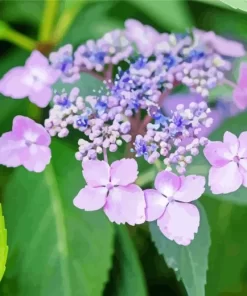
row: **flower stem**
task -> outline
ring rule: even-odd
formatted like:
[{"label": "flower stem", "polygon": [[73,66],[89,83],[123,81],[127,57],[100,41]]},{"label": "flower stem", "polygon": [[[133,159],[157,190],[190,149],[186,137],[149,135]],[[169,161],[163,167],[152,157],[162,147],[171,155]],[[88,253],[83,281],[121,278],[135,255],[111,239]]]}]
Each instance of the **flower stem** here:
[{"label": "flower stem", "polygon": [[108,163],[108,159],[107,152],[106,148],[103,148],[104,161]]},{"label": "flower stem", "polygon": [[32,39],[13,29],[9,27],[8,28],[3,39],[4,39],[26,50],[31,51],[35,49],[36,45],[36,44],[35,40]]},{"label": "flower stem", "polygon": [[75,18],[85,4],[87,2],[84,0],[80,0],[73,3],[72,3],[70,7],[66,8],[65,8],[58,21],[56,27],[54,31],[53,38],[54,39],[56,44],[58,44],[63,38],[66,34],[73,22]]},{"label": "flower stem", "polygon": [[231,86],[232,88],[236,88],[237,86],[237,84],[232,81],[228,80],[229,79],[224,79],[223,83],[224,81],[224,84]]},{"label": "flower stem", "polygon": [[50,41],[54,24],[55,19],[58,9],[60,0],[45,0],[45,6],[43,15],[42,20],[40,26],[39,36],[39,40],[42,42],[45,42]]}]

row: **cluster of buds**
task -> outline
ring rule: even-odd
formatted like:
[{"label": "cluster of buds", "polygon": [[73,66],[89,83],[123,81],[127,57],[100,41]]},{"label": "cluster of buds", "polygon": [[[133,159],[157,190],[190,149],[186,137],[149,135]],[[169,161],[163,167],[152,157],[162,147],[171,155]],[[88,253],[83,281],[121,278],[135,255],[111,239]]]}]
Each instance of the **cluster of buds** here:
[{"label": "cluster of buds", "polygon": [[163,157],[164,164],[166,165],[168,170],[171,170],[171,165],[177,165],[176,167],[177,171],[181,174],[185,173],[186,165],[192,162],[192,156],[196,156],[199,152],[198,148],[200,144],[203,146],[207,144],[207,139],[204,137],[198,137],[200,130],[201,132],[201,127],[210,127],[212,123],[212,118],[208,117],[210,110],[205,102],[198,103],[191,103],[189,107],[186,110],[182,104],[177,106],[177,110],[173,113],[172,117],[168,118],[162,115],[157,107],[150,108],[150,114],[154,119],[154,124],[150,123],[147,126],[147,131],[144,136],[140,135],[137,136],[134,143],[134,148],[132,151],[136,153],[136,157],[143,156],[149,163],[153,163],[160,158]]}]

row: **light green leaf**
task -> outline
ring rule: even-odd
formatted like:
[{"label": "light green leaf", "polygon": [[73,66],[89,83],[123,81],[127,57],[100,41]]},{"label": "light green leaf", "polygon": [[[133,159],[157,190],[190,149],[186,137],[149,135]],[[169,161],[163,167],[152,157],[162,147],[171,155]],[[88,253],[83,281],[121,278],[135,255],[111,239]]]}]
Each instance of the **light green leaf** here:
[{"label": "light green leaf", "polygon": [[[7,186],[3,206],[6,217],[6,223],[9,234],[9,265],[0,290],[0,296],[8,288],[13,290],[9,295],[22,296],[31,296],[35,295],[44,296],[50,295],[55,296],[97,296],[101,296],[108,277],[108,272],[111,265],[113,249],[113,227],[102,211],[88,212],[77,209],[73,204],[73,199],[80,189],[85,186],[81,171],[81,165],[74,159],[74,150],[59,142],[54,142],[52,146],[52,161],[45,171],[39,174],[29,172],[23,168],[16,169],[12,179]],[[10,281],[15,282],[13,286]]]},{"label": "light green leaf", "polygon": [[2,212],[1,203],[0,206],[0,280],[1,282],[6,267],[5,267],[7,259],[8,250],[7,241],[7,232],[5,228],[5,224],[3,214],[2,216]]},{"label": "light green leaf", "polygon": [[[244,112],[239,115],[228,119],[220,126],[220,128],[213,132],[210,136],[210,140],[215,141],[223,141],[223,136],[226,131],[230,131],[239,137],[240,133],[247,130],[246,120],[247,116],[247,112]],[[247,198],[246,194],[247,190],[245,187],[242,187],[238,190],[232,193],[221,195],[216,195],[212,193],[209,187],[206,187],[206,194],[211,197],[222,200],[234,202],[234,203],[246,205],[247,203]],[[193,163],[188,166],[187,174],[195,174],[202,175],[208,177],[209,170],[211,166],[210,165],[204,156],[202,151],[198,156],[194,157]]]},{"label": "light green leaf", "polygon": [[200,226],[198,232],[195,236],[195,238],[189,246],[181,246],[172,241],[168,240],[161,232],[156,221],[151,223],[150,224],[150,228],[152,239],[160,255],[162,255],[168,266],[174,270],[178,280],[182,280],[189,296],[205,296],[205,287],[207,276],[209,250],[211,242],[210,237],[210,231],[206,214],[202,206],[198,202],[197,205],[200,211]]},{"label": "light green leaf", "polygon": [[245,0],[219,0],[222,2],[228,5],[232,8],[235,9],[239,9],[245,11],[247,11],[247,1]]},{"label": "light green leaf", "polygon": [[137,252],[133,243],[129,235],[128,230],[125,226],[116,226],[116,238],[117,242],[116,249],[116,257],[118,268],[116,272],[117,276],[114,282],[115,286],[114,296],[125,296],[130,295],[147,296],[147,290],[143,272],[138,256]]},{"label": "light green leaf", "polygon": [[222,8],[231,9],[240,9],[238,10],[247,12],[247,1],[245,0],[195,0],[193,1],[203,2],[208,4],[217,6]]},{"label": "light green leaf", "polygon": [[187,2],[183,0],[178,1],[174,0],[164,1],[158,1],[136,0],[127,0],[132,4],[142,11],[147,15],[154,21],[163,27],[173,31],[184,31],[192,26],[193,26],[193,20],[189,10]]}]

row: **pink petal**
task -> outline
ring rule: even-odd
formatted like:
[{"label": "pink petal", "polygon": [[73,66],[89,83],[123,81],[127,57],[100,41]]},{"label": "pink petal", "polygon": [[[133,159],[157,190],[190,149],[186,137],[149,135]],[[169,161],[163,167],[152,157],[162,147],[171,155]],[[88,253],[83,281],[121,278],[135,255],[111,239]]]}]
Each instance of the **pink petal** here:
[{"label": "pink petal", "polygon": [[165,171],[161,171],[163,172],[158,173],[155,180],[155,188],[161,193],[167,197],[172,197],[175,193],[180,187],[181,183],[180,179],[178,176],[171,172]]},{"label": "pink petal", "polygon": [[239,71],[238,86],[241,88],[247,88],[247,63],[242,62],[240,65]]},{"label": "pink petal", "polygon": [[76,207],[87,211],[93,211],[98,210],[104,206],[106,202],[107,191],[107,187],[101,187],[95,188],[88,186],[84,187],[86,188],[81,189],[77,196],[74,198],[73,202]]},{"label": "pink petal", "polygon": [[19,140],[15,135],[13,132],[7,132],[0,137],[0,164],[4,165],[8,167],[16,167],[22,165],[21,157],[20,156],[25,148],[23,141]]},{"label": "pink petal", "polygon": [[37,123],[33,120],[27,117],[21,116],[16,116],[13,121],[13,125],[12,128],[13,132],[18,139],[24,139],[29,140],[32,142],[34,142],[39,145],[45,146],[49,146],[51,142],[51,138],[47,131],[46,130],[42,125]]},{"label": "pink petal", "polygon": [[240,143],[239,148],[238,155],[239,157],[243,157],[247,158],[247,132],[242,132],[239,137],[239,145]]},{"label": "pink petal", "polygon": [[241,159],[239,163],[240,164],[239,169],[241,174],[243,178],[243,186],[247,187],[247,159]]},{"label": "pink petal", "polygon": [[243,110],[247,108],[247,88],[242,88],[238,86],[234,89],[233,94],[233,98],[235,103],[238,108]]},{"label": "pink petal", "polygon": [[168,199],[160,193],[157,191],[153,189],[146,189],[148,190],[144,190],[145,199],[146,203],[146,221],[152,221],[156,220],[162,216],[168,203]]},{"label": "pink petal", "polygon": [[232,133],[228,131],[227,130],[224,134],[224,141],[223,139],[224,143],[228,146],[228,148],[233,156],[236,156],[238,154],[239,146],[239,142],[237,136]]},{"label": "pink petal", "polygon": [[42,172],[45,168],[50,162],[51,156],[51,151],[49,147],[36,145],[37,144],[33,144],[29,147],[27,147],[21,155],[21,160],[23,165],[27,170],[37,172],[37,173]]},{"label": "pink petal", "polygon": [[212,167],[209,172],[209,185],[211,188],[212,193],[217,194],[224,194],[236,191],[242,185],[243,179],[243,178],[236,163],[232,161],[224,166],[219,168]]},{"label": "pink petal", "polygon": [[241,57],[245,55],[245,50],[243,44],[242,44],[238,42],[226,39],[220,36],[216,36],[214,42],[214,46],[216,50],[217,51],[221,54],[226,56],[233,57]]},{"label": "pink petal", "polygon": [[185,202],[190,202],[197,199],[204,193],[205,189],[205,184],[206,182],[205,177],[201,176],[191,175],[190,176],[184,177],[185,176],[180,177],[181,181],[181,186],[178,191],[174,194],[174,199],[178,201]]},{"label": "pink petal", "polygon": [[144,25],[138,21],[133,19],[130,19],[125,22],[126,31],[126,35],[129,40],[135,42],[138,49],[141,54],[146,57],[150,56],[153,52],[154,48],[156,44],[159,40],[160,39],[160,35],[156,30],[149,26],[145,25]]},{"label": "pink petal", "polygon": [[[48,80],[47,78],[48,85],[52,85],[60,78],[61,74],[60,70],[54,69],[51,66],[45,70],[47,70],[47,72]],[[77,80],[81,77],[79,76],[80,77],[75,80]],[[73,83],[75,81],[74,79]],[[66,82],[65,80],[64,82]]]},{"label": "pink petal", "polygon": [[38,106],[38,107],[43,108],[47,106],[51,100],[52,98],[53,92],[51,88],[52,87],[46,86],[44,84],[43,88],[42,88],[37,91],[34,90],[36,89],[32,89],[29,96],[29,100]]},{"label": "pink petal", "polygon": [[122,159],[112,163],[111,168],[110,174],[111,176],[111,183],[114,185],[120,185],[125,186],[127,185],[135,182],[137,178],[138,173],[138,169],[137,162],[133,159]]},{"label": "pink petal", "polygon": [[219,53],[226,56],[233,57],[241,57],[245,55],[245,51],[244,47],[241,43],[234,41],[226,39],[220,36],[217,36],[214,32],[210,31],[211,32],[206,32],[201,30],[195,29],[194,32],[201,40],[203,42],[207,44],[217,51]]},{"label": "pink petal", "polygon": [[11,97],[15,99],[20,99],[24,98],[28,96],[30,91],[30,87],[24,82],[24,78],[28,75],[27,70],[23,67],[16,67],[14,68],[13,68],[5,74],[1,81],[0,87],[0,91],[3,95]]},{"label": "pink petal", "polygon": [[87,184],[91,186],[91,187],[95,187],[107,185],[110,181],[110,168],[107,162],[103,161],[95,160],[89,160],[85,162],[83,162],[83,175]]},{"label": "pink petal", "polygon": [[121,186],[115,187],[109,191],[109,193],[104,210],[106,214],[111,222],[115,222],[118,224],[122,224],[127,223],[131,225],[140,224],[145,222],[145,203],[144,194],[140,187],[134,184],[126,186]]},{"label": "pink petal", "polygon": [[194,234],[198,231],[200,220],[200,215],[198,210],[196,206],[189,203],[170,202],[167,207],[162,217],[158,219],[157,223],[161,231],[168,239],[173,240],[178,244],[183,245],[189,245],[194,238]]},{"label": "pink petal", "polygon": [[34,50],[31,54],[29,58],[26,61],[25,66],[33,68],[34,66],[45,67],[49,67],[49,64],[48,60],[43,54],[36,50]]},{"label": "pink petal", "polygon": [[230,152],[226,144],[218,141],[214,141],[216,142],[209,142],[204,149],[204,151],[203,151],[206,158],[209,162],[212,165],[216,167],[221,167],[227,164],[231,159],[232,161],[233,157]]}]

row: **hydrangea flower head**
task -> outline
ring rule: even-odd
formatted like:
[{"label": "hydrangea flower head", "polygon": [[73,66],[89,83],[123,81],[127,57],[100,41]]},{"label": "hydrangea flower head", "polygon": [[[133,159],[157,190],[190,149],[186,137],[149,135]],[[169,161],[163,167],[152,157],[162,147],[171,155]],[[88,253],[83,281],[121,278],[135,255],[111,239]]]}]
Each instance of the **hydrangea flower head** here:
[{"label": "hydrangea flower head", "polygon": [[29,100],[38,106],[42,108],[47,106],[50,101],[52,97],[53,93],[51,86],[56,82],[59,77],[60,73],[49,65],[48,59],[39,52],[35,50],[26,61],[25,65],[21,67],[15,67],[5,74],[3,78],[0,81],[0,91],[3,95],[11,97],[14,99],[22,99],[29,96]]},{"label": "hydrangea flower head", "polygon": [[132,159],[124,159],[113,162],[110,167],[106,161],[90,160],[83,163],[83,174],[87,184],[77,195],[74,200],[74,205],[79,208],[88,211],[94,211],[102,208],[110,221],[119,224],[127,223],[131,225],[140,224],[145,221],[145,201],[143,192],[140,187],[134,184],[138,174],[136,161]]},{"label": "hydrangea flower head", "polygon": [[224,135],[223,142],[215,141],[208,143],[204,150],[204,154],[207,159],[212,166],[209,172],[209,184],[213,193],[216,194],[224,194],[228,193],[233,192],[239,189],[241,185],[247,187],[247,131],[240,134],[239,139],[232,133],[227,131]]},{"label": "hydrangea flower head", "polygon": [[240,65],[240,69],[238,81],[237,85],[233,92],[233,98],[235,103],[240,109],[244,109],[247,108],[247,63],[243,63]]},{"label": "hydrangea flower head", "polygon": [[201,176],[190,175],[186,177],[182,176],[180,177],[171,172],[163,171],[156,176],[155,183],[155,189],[150,189],[144,190],[145,197],[147,206],[146,211],[146,221],[153,221],[157,220],[157,223],[161,231],[168,239],[173,240],[177,243],[183,245],[188,245],[194,237],[194,235],[198,230],[200,219],[199,211],[196,206],[190,203],[191,202],[199,198],[203,193],[205,189],[205,178]]},{"label": "hydrangea flower head", "polygon": [[51,141],[50,136],[43,126],[37,123],[31,119],[27,117],[20,116],[16,116],[13,121],[12,131],[3,134],[0,138],[0,164],[10,167],[24,166],[27,170],[36,172],[40,172],[44,170],[47,164],[49,164],[51,157],[51,152],[49,146]]}]

